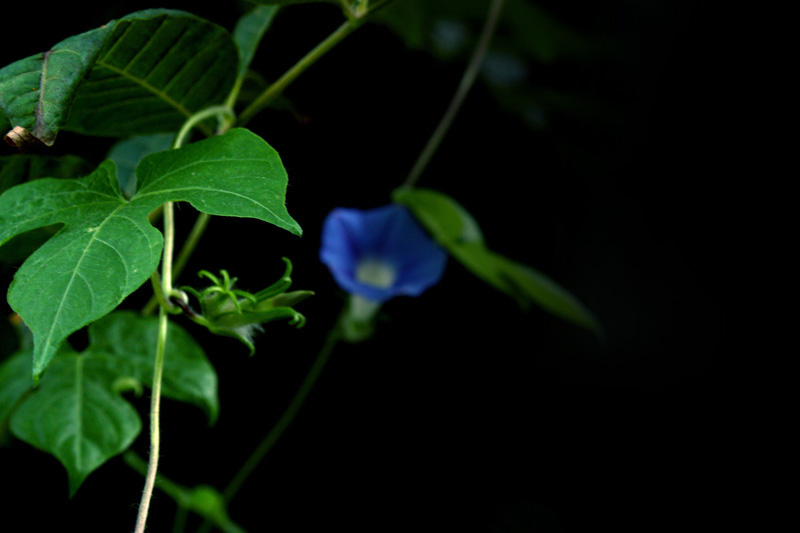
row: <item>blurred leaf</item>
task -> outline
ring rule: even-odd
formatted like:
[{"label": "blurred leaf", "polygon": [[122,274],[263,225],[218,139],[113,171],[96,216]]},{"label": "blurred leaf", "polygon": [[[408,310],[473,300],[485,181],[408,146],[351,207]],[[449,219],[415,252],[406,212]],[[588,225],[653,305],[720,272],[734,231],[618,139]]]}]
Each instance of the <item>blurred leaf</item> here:
[{"label": "blurred leaf", "polygon": [[125,198],[131,199],[136,189],[136,178],[135,169],[139,163],[145,156],[170,149],[174,137],[173,133],[164,133],[142,136],[131,137],[115,144],[110,150],[106,158],[115,162],[117,169],[117,175],[121,190]]},{"label": "blurred leaf", "polygon": [[79,177],[88,174],[93,169],[93,165],[81,157],[70,155],[56,157],[52,156],[23,154],[17,154],[8,156],[0,156],[0,194],[6,190],[22,182],[44,177],[61,178],[69,179]]},{"label": "blurred leaf", "polygon": [[[577,31],[534,3],[526,0],[506,0],[499,24],[481,68],[481,76],[501,107],[535,129],[541,129],[549,125],[553,114],[566,114],[603,123],[618,121],[618,111],[588,95],[577,94],[571,89],[562,89],[564,72],[546,67],[565,61],[585,63],[603,58],[610,60],[619,57],[619,47],[606,38]],[[403,0],[395,3],[375,15],[375,19],[392,30],[411,48],[424,50],[444,61],[467,61],[477,43],[490,4],[485,0]]]},{"label": "blurred leaf", "polygon": [[408,207],[438,243],[448,250],[450,254],[474,274],[497,289],[516,299],[523,308],[535,303],[550,313],[589,329],[602,337],[602,329],[593,315],[571,294],[548,277],[533,269],[490,250],[486,245],[476,221],[463,207],[450,197],[442,193],[428,189],[418,189],[400,188],[393,193],[393,200]]},{"label": "blurred leaf", "polygon": [[304,3],[330,3],[334,4],[341,5],[341,0],[248,0],[256,4],[269,5],[286,5]]},{"label": "blurred leaf", "polygon": [[264,34],[270,26],[273,19],[279,7],[257,6],[238,20],[233,33],[233,38],[239,51],[240,61],[239,66],[238,77],[243,78],[248,70],[259,44]]},{"label": "blurred leaf", "polygon": [[[402,38],[411,48],[424,49],[441,57],[452,57],[457,53],[469,53],[477,39],[482,23],[487,15],[489,4],[486,0],[401,0],[375,15],[375,19],[388,27]],[[496,44],[512,49],[526,58],[549,64],[559,58],[593,58],[598,52],[597,42],[573,29],[534,4],[525,0],[506,0],[495,39]]]},{"label": "blurred leaf", "polygon": [[69,478],[70,496],[74,494],[87,476],[108,459],[122,452],[130,445],[141,430],[141,422],[135,409],[111,388],[115,377],[109,370],[103,356],[83,355],[63,353],[55,359],[37,391],[22,403],[11,417],[11,430],[16,437],[57,457],[67,470]]},{"label": "blurred leaf", "polygon": [[[108,356],[109,368],[113,368],[117,376],[132,376],[148,387],[152,387],[152,381],[158,332],[158,319],[154,317],[142,317],[133,312],[125,311],[112,313],[89,326],[90,346],[86,353]],[[210,424],[216,420],[219,407],[217,392],[217,374],[202,349],[189,333],[176,324],[169,322],[162,386],[162,394],[166,397],[196,405],[207,414]]]}]

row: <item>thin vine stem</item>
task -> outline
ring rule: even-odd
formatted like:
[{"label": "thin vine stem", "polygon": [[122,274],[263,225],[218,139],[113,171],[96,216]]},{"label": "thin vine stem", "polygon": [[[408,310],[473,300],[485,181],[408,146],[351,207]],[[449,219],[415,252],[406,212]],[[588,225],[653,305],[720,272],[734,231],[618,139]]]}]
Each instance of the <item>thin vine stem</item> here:
[{"label": "thin vine stem", "polygon": [[160,448],[160,427],[159,423],[160,413],[161,384],[162,380],[167,335],[168,315],[166,308],[162,305],[159,312],[158,334],[150,413],[150,451],[147,472],[136,524],[135,533],[144,533],[152,494],[156,478]]},{"label": "thin vine stem", "polygon": [[[144,533],[157,472],[160,449],[160,404],[163,372],[168,330],[168,304],[173,288],[173,260],[175,233],[174,208],[173,202],[167,202],[163,204],[164,227],[164,240],[161,270],[161,287],[158,287],[157,276],[152,277],[155,290],[160,291],[159,302],[158,332],[152,384],[152,392],[150,412],[150,452],[146,478],[136,522],[135,533]],[[173,142],[173,149],[180,148],[187,138],[189,130],[208,116],[219,115],[223,110],[211,108],[196,114],[186,121]]]},{"label": "thin vine stem", "polygon": [[[286,409],[279,420],[270,430],[248,458],[223,491],[223,496],[226,502],[231,501],[292,422],[309,395],[336,346],[341,339],[340,319],[333,328],[332,328],[306,376]],[[211,531],[212,525],[210,521],[206,519],[201,526],[197,533],[206,533]]]},{"label": "thin vine stem", "polygon": [[272,102],[289,85],[301,74],[357,28],[362,24],[359,19],[349,19],[287,71],[276,81],[268,87],[249,105],[241,112],[236,125],[243,126],[259,112]]},{"label": "thin vine stem", "polygon": [[449,106],[434,132],[412,168],[404,183],[404,187],[413,187],[417,182],[430,161],[459,111],[477,76],[493,35],[504,4],[504,0],[493,0],[488,13],[482,32],[454,96]]},{"label": "thin vine stem", "polygon": [[267,434],[245,463],[240,469],[225,489],[223,495],[226,501],[232,500],[242,486],[265,456],[271,449],[294,419],[316,382],[331,354],[341,338],[339,326],[335,326],[329,333],[321,349],[301,385],[295,394],[286,410],[278,421]]}]

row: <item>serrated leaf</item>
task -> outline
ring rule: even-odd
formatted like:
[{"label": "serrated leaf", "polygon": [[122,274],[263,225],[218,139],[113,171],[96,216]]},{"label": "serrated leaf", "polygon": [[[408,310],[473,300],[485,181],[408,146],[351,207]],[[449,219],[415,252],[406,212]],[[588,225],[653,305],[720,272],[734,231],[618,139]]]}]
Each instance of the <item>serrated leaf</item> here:
[{"label": "serrated leaf", "polygon": [[17,186],[0,195],[0,244],[17,234],[50,224],[63,223],[64,227],[32,255],[17,272],[8,293],[8,302],[34,333],[34,378],[38,379],[61,343],[69,334],[109,313],[128,295],[144,283],[159,264],[163,235],[148,222],[148,214],[166,201],[187,201],[200,211],[214,215],[257,218],[298,235],[302,231],[285,209],[286,173],[278,155],[266,142],[247,130],[235,129],[225,134],[174,150],[153,154],[144,158],[137,169],[139,189],[129,202],[121,196],[114,163],[107,160],[87,177],[77,180],[43,179]]},{"label": "serrated leaf", "polygon": [[110,150],[107,157],[114,162],[117,168],[117,175],[122,193],[127,198],[131,198],[136,189],[136,179],[135,168],[144,157],[156,152],[170,150],[175,134],[165,133],[142,136],[134,136],[116,143]]},{"label": "serrated leaf", "polygon": [[22,403],[12,416],[10,425],[12,433],[18,438],[55,456],[67,468],[71,497],[90,473],[110,458],[128,448],[141,430],[141,422],[135,409],[112,389],[113,377],[102,358],[89,355],[61,354],[54,362],[38,390]]},{"label": "serrated leaf", "polygon": [[238,76],[240,79],[244,77],[251,63],[260,42],[264,34],[270,26],[273,19],[278,10],[278,6],[257,6],[238,20],[233,33],[233,37],[239,51],[240,58]]},{"label": "serrated leaf", "polygon": [[31,372],[31,353],[22,351],[13,355],[6,360],[0,363],[0,426],[2,426],[17,404],[24,394],[33,388],[30,378]]},{"label": "serrated leaf", "polygon": [[12,126],[21,126],[47,145],[52,145],[60,129],[64,128],[92,135],[119,136],[174,131],[190,116],[202,108],[222,102],[232,86],[238,66],[238,53],[231,37],[223,28],[187,13],[173,10],[154,9],[134,13],[96,29],[65,39],[47,52],[23,59],[0,69],[0,108]]},{"label": "serrated leaf", "polygon": [[533,302],[553,314],[589,329],[602,336],[602,329],[596,318],[575,296],[548,277],[534,269],[494,252],[487,247],[476,221],[457,201],[442,193],[430,189],[402,188],[393,192],[393,200],[408,207],[437,242],[447,249],[449,253],[474,274],[497,289],[514,298],[525,308]]},{"label": "serrated leaf", "polygon": [[[132,312],[127,311],[113,313],[90,325],[89,330],[90,345],[88,352],[95,355],[104,354],[109,355],[109,365],[113,367],[117,375],[133,377],[147,386],[152,388],[152,381],[158,332],[158,319],[154,317],[142,317]],[[207,359],[204,352],[191,335],[175,323],[169,322],[162,383],[162,394],[166,397],[196,405],[204,410],[212,424],[218,416],[217,376],[213,367]]]}]

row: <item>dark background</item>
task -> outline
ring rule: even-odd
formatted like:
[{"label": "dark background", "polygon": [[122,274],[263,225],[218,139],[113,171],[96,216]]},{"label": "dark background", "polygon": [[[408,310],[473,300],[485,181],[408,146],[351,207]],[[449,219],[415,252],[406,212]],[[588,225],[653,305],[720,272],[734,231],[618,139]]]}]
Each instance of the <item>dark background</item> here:
[{"label": "dark background", "polygon": [[[531,81],[577,91],[602,104],[614,121],[552,112],[547,126],[536,130],[502,107],[480,79],[419,184],[452,194],[478,219],[491,248],[545,272],[579,297],[598,317],[608,334],[606,343],[537,309],[525,312],[450,260],[444,280],[419,299],[400,298],[387,304],[377,337],[363,345],[338,347],[304,409],[230,508],[232,518],[249,531],[303,531],[335,527],[355,531],[433,530],[511,532],[707,530],[714,512],[720,472],[718,430],[720,356],[731,312],[724,261],[730,242],[724,168],[737,135],[731,110],[729,28],[719,2],[595,2],[582,9],[549,1],[536,3],[578,31],[620,42],[625,56],[531,68]],[[465,65],[462,60],[440,61],[424,51],[408,49],[388,28],[374,23],[360,29],[296,81],[286,92],[295,112],[268,110],[248,125],[279,150],[290,177],[287,208],[306,231],[301,239],[249,221],[215,219],[188,271],[229,269],[247,289],[256,290],[281,274],[283,254],[295,262],[295,288],[315,290],[317,296],[299,306],[309,320],[302,331],[273,323],[257,340],[257,354],[251,360],[242,346],[193,329],[219,372],[221,411],[217,426],[208,429],[198,409],[164,401],[161,474],[187,485],[207,483],[221,488],[284,410],[345,300],[317,257],[320,223],[335,206],[367,208],[385,204],[406,175],[451,98]],[[132,531],[143,479],[116,458],[91,475],[70,502],[65,472],[54,458],[13,440],[0,450],[4,515],[25,517],[28,530]],[[148,7],[180,7],[232,28],[238,12],[186,2],[113,2],[102,10],[75,15],[74,6],[48,6],[48,16],[33,25],[7,25],[2,65],[129,12]],[[340,24],[342,16],[332,6],[297,6],[283,10],[265,39],[253,67],[272,80]],[[93,140],[64,132],[53,152],[89,153],[99,161],[113,141]],[[170,532],[174,507],[168,497],[156,492],[148,530]],[[187,206],[177,213],[184,232],[194,219]],[[124,306],[136,309],[148,297],[142,290]],[[133,448],[147,456],[146,429]],[[18,8],[32,19],[42,7],[32,4]],[[145,417],[148,398],[132,399]]]}]

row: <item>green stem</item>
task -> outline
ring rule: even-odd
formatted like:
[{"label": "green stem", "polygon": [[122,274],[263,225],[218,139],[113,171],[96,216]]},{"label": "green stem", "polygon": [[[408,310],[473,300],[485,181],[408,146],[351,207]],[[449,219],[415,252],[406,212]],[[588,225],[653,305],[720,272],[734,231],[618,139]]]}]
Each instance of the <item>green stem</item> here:
[{"label": "green stem", "polygon": [[162,306],[159,312],[158,335],[152,390],[150,417],[150,454],[145,483],[136,524],[135,533],[144,533],[148,512],[156,477],[160,447],[160,424],[159,426],[161,389],[167,333],[168,315],[166,308]]},{"label": "green stem", "polygon": [[404,183],[404,187],[413,187],[419,179],[452,123],[475,80],[479,71],[498,21],[505,0],[493,0],[479,40],[450,105],[441,120],[410,172]]},{"label": "green stem", "polygon": [[220,105],[207,108],[198,112],[193,115],[184,123],[174,139],[172,149],[180,148],[185,142],[192,129],[200,124],[205,120],[211,117],[217,117],[218,121],[218,130],[227,130],[235,119],[232,109],[226,105]]},{"label": "green stem", "polygon": [[[267,434],[240,469],[225,489],[223,495],[226,502],[230,502],[253,472],[289,426],[295,417],[313,388],[332,352],[341,338],[340,320],[336,325],[332,328],[305,378],[287,408],[278,421]],[[198,531],[200,533],[206,533],[211,530],[211,523],[207,519]]]},{"label": "green stem", "polygon": [[[158,474],[157,479],[159,489],[173,499],[177,503],[179,507],[184,507],[188,506],[190,497],[188,489]],[[127,450],[123,455],[124,462],[133,469],[146,477],[148,470],[148,463],[131,450]]]},{"label": "green stem", "polygon": [[204,213],[200,213],[189,235],[183,245],[176,260],[173,271],[173,280],[179,276],[198,244],[209,222],[211,215]]},{"label": "green stem", "polygon": [[359,26],[361,21],[354,19],[349,19],[299,61],[259,95],[254,101],[243,110],[238,119],[237,124],[243,126],[259,112],[272,102],[289,85],[303,72]]},{"label": "green stem", "polygon": [[305,378],[286,410],[278,421],[268,433],[224,490],[223,495],[226,501],[231,501],[241,487],[288,427],[295,417],[311,391],[335,347],[340,339],[340,331],[338,325],[332,329]]}]

